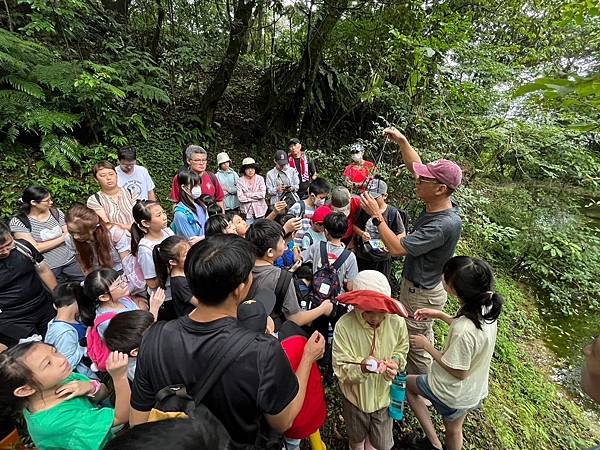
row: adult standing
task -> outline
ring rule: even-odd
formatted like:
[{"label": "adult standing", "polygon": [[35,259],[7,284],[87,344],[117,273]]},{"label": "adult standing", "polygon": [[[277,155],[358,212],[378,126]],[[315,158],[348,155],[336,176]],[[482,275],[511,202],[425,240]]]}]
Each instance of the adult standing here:
[{"label": "adult standing", "polygon": [[51,194],[46,188],[31,186],[24,190],[21,198],[20,213],[11,219],[9,226],[16,239],[26,240],[31,244],[41,253],[56,277],[61,281],[83,281],[84,276],[76,260],[74,251],[65,245],[65,238],[68,234],[64,214],[61,210],[54,208]]},{"label": "adult standing", "polygon": [[274,206],[285,194],[290,193],[296,196],[296,199],[298,199],[297,193],[300,183],[297,171],[289,166],[289,161],[287,153],[282,150],[277,150],[274,156],[274,160],[275,164],[274,168],[267,172],[266,179],[266,183],[267,193],[270,198],[270,204]]},{"label": "adult standing", "polygon": [[48,323],[56,314],[52,304],[52,298],[50,293],[57,285],[55,276],[41,254],[32,244],[25,240],[14,240],[9,228],[0,221],[0,344],[10,347],[17,344],[20,339],[36,334],[45,335]]},{"label": "adult standing", "polygon": [[289,166],[297,171],[299,179],[299,185],[298,194],[302,200],[308,197],[308,188],[311,181],[318,177],[317,170],[313,160],[309,159],[302,150],[302,145],[298,138],[292,138],[288,143],[289,156],[288,160]]},{"label": "adult standing", "polygon": [[217,155],[218,170],[216,174],[218,180],[224,193],[224,211],[227,213],[234,213],[239,211],[240,205],[237,193],[237,183],[239,176],[231,167],[231,160],[226,152],[222,152]]},{"label": "adult standing", "polygon": [[347,185],[350,190],[356,193],[361,193],[365,191],[368,182],[377,168],[373,162],[364,160],[364,147],[360,144],[353,144],[350,149],[352,163],[347,165],[343,173]]},{"label": "adult standing", "polygon": [[190,314],[169,322],[160,322],[151,327],[144,335],[138,358],[131,400],[130,424],[134,426],[147,421],[158,391],[169,385],[184,384],[189,392],[222,357],[223,351],[236,351],[238,356],[223,356],[234,358],[201,401],[221,422],[230,434],[232,441],[229,448],[234,449],[282,449],[282,433],[289,428],[302,406],[312,363],[324,353],[324,338],[317,333],[313,334],[306,345],[301,362],[295,374],[277,340],[265,334],[244,329],[237,321],[237,308],[246,298],[252,284],[252,271],[254,260],[252,244],[235,235],[216,235],[195,245],[189,250],[185,263],[185,273],[192,293],[198,305]]},{"label": "adult standing", "polygon": [[[223,211],[224,205],[224,192],[215,174],[207,170],[208,153],[203,147],[196,145],[189,145],[185,151],[185,156],[187,164],[190,170],[194,172],[200,177],[201,181],[200,186],[202,195],[212,196]],[[169,198],[177,204],[180,200],[180,185],[178,181],[178,174],[173,177],[171,192]]]},{"label": "adult standing", "polygon": [[124,147],[119,149],[117,154],[119,165],[116,169],[118,186],[124,188],[130,192],[131,196],[144,200],[151,200],[156,201],[155,188],[155,184],[149,174],[148,170],[144,167],[137,164],[137,150],[133,147]]},{"label": "adult standing", "polygon": [[87,201],[87,206],[96,212],[96,213],[105,223],[111,223],[129,231],[133,222],[132,209],[137,197],[126,189],[118,186],[117,175],[114,165],[107,161],[101,161],[93,166],[93,173],[100,187],[100,191],[90,196]]},{"label": "adult standing", "polygon": [[254,223],[257,219],[264,217],[268,208],[265,200],[266,192],[266,187],[264,178],[258,174],[259,167],[254,159],[250,157],[243,158],[241,169],[241,175],[237,183],[237,190],[238,196],[241,206],[241,210],[244,215],[247,225]]},{"label": "adult standing", "polygon": [[[442,310],[447,300],[447,294],[442,284],[442,270],[445,263],[453,256],[462,228],[459,210],[450,197],[462,182],[462,170],[455,162],[443,159],[425,165],[406,137],[394,127],[384,129],[386,136],[399,145],[405,165],[414,174],[416,181],[416,196],[425,203],[425,209],[416,221],[414,231],[406,236],[399,238],[388,226],[376,200],[368,193],[363,194],[361,201],[362,207],[371,217],[386,247],[392,256],[406,256],[403,272],[400,300],[408,309],[411,317],[418,308],[431,308]],[[411,348],[408,357],[407,372],[414,374],[427,374],[432,361],[431,355],[421,349]],[[407,324],[410,335],[424,334],[433,343],[432,320],[417,321],[407,318]]]}]

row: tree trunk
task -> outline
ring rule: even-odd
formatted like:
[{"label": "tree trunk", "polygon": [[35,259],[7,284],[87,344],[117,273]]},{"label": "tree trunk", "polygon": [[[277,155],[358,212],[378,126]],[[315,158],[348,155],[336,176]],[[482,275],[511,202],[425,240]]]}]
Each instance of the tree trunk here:
[{"label": "tree trunk", "polygon": [[349,0],[332,0],[325,3],[317,15],[318,16],[307,37],[307,42],[300,62],[292,68],[283,86],[280,90],[280,95],[276,96],[272,95],[263,115],[262,120],[268,130],[276,119],[283,116],[285,112],[292,115],[292,122],[296,132],[302,128],[306,112],[312,101],[312,93],[314,84],[316,80],[324,49],[328,39],[334,27],[341,17],[344,11],[348,8]]},{"label": "tree trunk", "polygon": [[229,83],[242,49],[246,43],[249,25],[255,3],[255,0],[236,0],[234,8],[234,16],[230,26],[230,31],[229,42],[222,61],[213,79],[207,88],[200,102],[200,113],[205,119],[206,126],[213,124],[215,111],[218,103],[226,89]]},{"label": "tree trunk", "polygon": [[158,51],[160,39],[161,31],[165,16],[165,10],[161,0],[155,0],[156,5],[157,9],[157,16],[155,28],[153,36],[150,45],[150,50],[152,55],[158,60]]}]

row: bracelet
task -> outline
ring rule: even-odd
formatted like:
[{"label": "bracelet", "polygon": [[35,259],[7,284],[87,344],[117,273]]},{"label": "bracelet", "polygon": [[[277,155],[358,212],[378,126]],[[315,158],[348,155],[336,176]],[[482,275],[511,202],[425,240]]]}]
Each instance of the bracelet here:
[{"label": "bracelet", "polygon": [[94,389],[93,393],[87,395],[88,397],[92,398],[96,397],[95,396],[98,392],[101,389],[102,385],[98,380],[90,380],[90,382],[94,388]]}]

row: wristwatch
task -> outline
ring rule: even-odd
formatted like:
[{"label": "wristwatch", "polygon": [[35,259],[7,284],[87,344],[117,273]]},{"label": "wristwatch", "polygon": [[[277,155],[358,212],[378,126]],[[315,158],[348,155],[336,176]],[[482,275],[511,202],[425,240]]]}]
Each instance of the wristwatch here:
[{"label": "wristwatch", "polygon": [[376,217],[372,217],[372,222],[377,228],[382,222],[382,220],[380,218]]}]

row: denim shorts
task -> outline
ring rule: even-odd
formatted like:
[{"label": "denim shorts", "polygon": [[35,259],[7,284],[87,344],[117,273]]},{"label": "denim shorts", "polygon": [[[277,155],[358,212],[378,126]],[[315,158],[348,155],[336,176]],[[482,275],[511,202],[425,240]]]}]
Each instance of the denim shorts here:
[{"label": "denim shorts", "polygon": [[463,409],[457,409],[448,406],[433,394],[428,384],[427,375],[418,375],[416,378],[416,384],[420,391],[420,395],[429,400],[437,412],[448,422],[452,422],[457,420],[466,415],[468,412],[479,408],[481,403],[473,408]]}]

